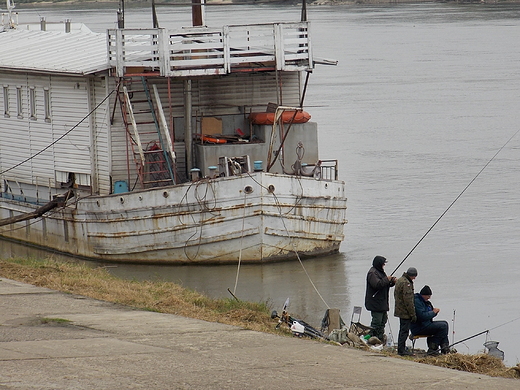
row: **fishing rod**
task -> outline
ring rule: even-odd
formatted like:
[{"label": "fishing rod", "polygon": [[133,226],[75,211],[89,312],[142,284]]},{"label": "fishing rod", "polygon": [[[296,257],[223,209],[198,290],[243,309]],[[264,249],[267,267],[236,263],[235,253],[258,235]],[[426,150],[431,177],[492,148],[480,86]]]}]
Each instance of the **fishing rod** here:
[{"label": "fishing rod", "polygon": [[451,348],[453,346],[476,337],[485,333],[489,333],[490,330],[486,330],[481,332],[480,332],[474,335],[461,340],[453,343],[448,346],[448,348]]},{"label": "fishing rod", "polygon": [[447,208],[437,219],[420,239],[409,252],[404,258],[397,266],[389,276],[393,276],[394,274],[424,239],[433,229],[436,225],[444,216],[471,185],[478,177],[496,157],[507,145],[520,131],[519,128],[508,140],[493,156],[459,194],[451,203]]},{"label": "fishing rod", "polygon": [[490,331],[498,328],[507,324],[511,323],[520,319],[520,317],[518,317],[514,319],[499,325],[493,328],[485,330],[476,334],[456,342],[449,345],[448,348],[450,348],[453,346],[476,337],[485,333],[489,333]]}]

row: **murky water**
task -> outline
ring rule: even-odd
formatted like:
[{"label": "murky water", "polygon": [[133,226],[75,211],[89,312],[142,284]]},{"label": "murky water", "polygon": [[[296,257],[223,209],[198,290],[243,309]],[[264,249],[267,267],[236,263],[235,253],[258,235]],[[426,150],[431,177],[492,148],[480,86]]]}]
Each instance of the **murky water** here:
[{"label": "murky water", "polygon": [[[306,98],[307,109],[320,126],[320,147],[323,158],[339,158],[342,178],[347,184],[349,225],[345,228],[346,239],[339,255],[304,261],[304,268],[298,262],[251,266],[189,267],[120,266],[109,269],[115,274],[126,278],[171,280],[217,297],[230,297],[228,288],[241,299],[268,302],[279,309],[288,296],[291,300],[290,311],[317,326],[327,306],[340,308],[344,321],[350,322],[353,306],[363,306],[365,276],[375,255],[385,255],[389,260],[387,271],[392,272],[438,219],[443,216],[396,272],[398,276],[409,266],[418,268],[417,291],[426,283],[433,289],[432,303],[441,308],[439,318],[450,322],[450,340],[457,341],[491,328],[490,339],[498,340],[510,366],[518,363],[520,356],[520,294],[516,284],[520,277],[520,173],[518,169],[520,154],[519,114],[520,96],[520,6],[427,4],[417,5],[362,7],[309,7],[315,56],[339,60],[338,67],[316,66]],[[267,22],[299,19],[300,11],[297,7],[234,6],[209,8],[206,16],[207,24]],[[67,19],[84,22],[97,32],[115,26],[115,10],[74,10],[54,9],[20,10],[20,21],[30,21],[44,15],[49,22]],[[190,23],[189,7],[162,7],[158,9],[160,26],[176,28]],[[151,26],[151,17],[148,11],[127,7],[126,27]],[[483,349],[485,335],[456,346],[459,351],[472,353]],[[20,248],[7,243],[0,243],[4,255],[16,254]],[[391,315],[389,330],[397,335],[398,321]],[[364,309],[361,320],[369,323],[369,314]]]}]

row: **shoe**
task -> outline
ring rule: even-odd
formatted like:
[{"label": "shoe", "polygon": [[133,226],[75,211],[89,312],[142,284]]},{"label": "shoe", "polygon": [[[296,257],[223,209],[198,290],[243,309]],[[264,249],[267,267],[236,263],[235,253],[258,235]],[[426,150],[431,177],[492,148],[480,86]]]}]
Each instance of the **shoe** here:
[{"label": "shoe", "polygon": [[438,344],[432,342],[428,342],[428,346],[427,355],[430,356],[436,356],[440,355],[439,348]]},{"label": "shoe", "polygon": [[451,351],[448,344],[441,344],[440,349],[441,347],[441,354],[443,354],[443,355],[451,353]]},{"label": "shoe", "polygon": [[398,352],[398,355],[401,356],[416,356],[415,354],[409,351],[405,351],[403,352]]},{"label": "shoe", "polygon": [[378,345],[382,344],[381,340],[378,338],[374,336],[372,336],[367,340],[367,344],[372,345]]}]

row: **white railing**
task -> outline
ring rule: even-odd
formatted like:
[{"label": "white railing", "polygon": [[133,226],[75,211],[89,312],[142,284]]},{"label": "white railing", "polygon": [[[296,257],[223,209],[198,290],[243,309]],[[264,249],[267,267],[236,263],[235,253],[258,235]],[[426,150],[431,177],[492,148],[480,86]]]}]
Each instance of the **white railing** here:
[{"label": "white railing", "polygon": [[116,68],[117,76],[122,77],[129,68],[152,70],[159,71],[161,75],[166,77],[233,73],[244,69],[261,68],[294,71],[309,69],[313,66],[308,22],[284,23],[224,26],[221,30],[204,27],[193,27],[180,30],[154,29],[113,29],[108,31],[107,45],[110,65]]}]

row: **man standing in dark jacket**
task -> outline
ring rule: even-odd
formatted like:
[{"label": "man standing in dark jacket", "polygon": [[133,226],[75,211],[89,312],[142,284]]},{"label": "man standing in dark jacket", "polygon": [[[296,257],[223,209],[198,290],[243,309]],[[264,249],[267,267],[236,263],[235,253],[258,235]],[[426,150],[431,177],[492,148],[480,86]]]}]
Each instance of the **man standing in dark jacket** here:
[{"label": "man standing in dark jacket", "polygon": [[410,267],[397,281],[395,286],[394,293],[395,303],[394,316],[399,317],[400,321],[400,327],[397,348],[398,354],[402,356],[414,355],[406,350],[406,340],[408,337],[411,323],[417,320],[414,303],[414,280],[417,276],[418,273],[416,268]]},{"label": "man standing in dark jacket", "polygon": [[372,266],[368,272],[367,277],[365,301],[365,306],[367,310],[371,312],[372,319],[370,335],[375,337],[384,343],[384,331],[386,323],[388,319],[389,303],[389,289],[394,286],[396,282],[396,278],[392,276],[387,276],[383,268],[387,262],[385,257],[381,256],[376,256],[373,261]]}]

